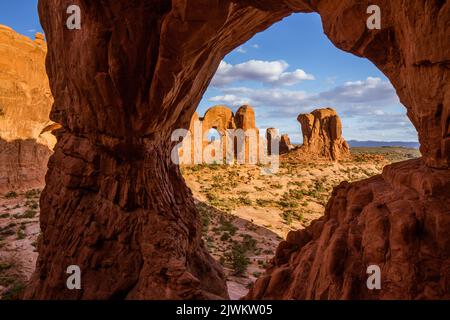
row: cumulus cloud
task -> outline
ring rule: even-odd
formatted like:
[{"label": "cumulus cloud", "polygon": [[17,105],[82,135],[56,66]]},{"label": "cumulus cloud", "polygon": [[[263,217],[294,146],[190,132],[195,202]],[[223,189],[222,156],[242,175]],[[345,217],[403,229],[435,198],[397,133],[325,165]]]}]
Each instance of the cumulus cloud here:
[{"label": "cumulus cloud", "polygon": [[382,103],[388,101],[398,101],[398,99],[394,89],[389,81],[383,81],[381,78],[369,77],[363,81],[346,82],[344,85],[338,86],[329,91],[323,92],[320,94],[320,98],[336,102],[353,103],[362,103],[373,102]]},{"label": "cumulus cloud", "polygon": [[270,61],[254,60],[250,60],[246,62],[234,65],[228,63],[224,61],[221,62],[217,71],[212,81],[212,85],[216,87],[222,87],[237,81],[243,81],[247,80],[254,81],[275,86],[286,85],[293,85],[305,80],[314,80],[314,76],[300,69],[297,69],[291,72],[288,72],[289,64],[282,60]]},{"label": "cumulus cloud", "polygon": [[266,108],[269,113],[273,116],[280,117],[288,117],[313,108],[327,106],[338,108],[342,115],[349,117],[356,116],[382,115],[386,112],[382,109],[387,105],[397,104],[399,101],[394,89],[390,83],[379,78],[374,78],[370,77],[365,80],[345,83],[330,90],[321,92],[316,94],[309,94],[304,91],[294,90],[289,90],[281,88],[267,88],[229,87],[221,89],[222,95],[218,95],[209,99],[211,102],[229,104],[227,105],[238,106],[244,104],[250,104],[257,108]]},{"label": "cumulus cloud", "polygon": [[336,109],[343,119],[343,124],[349,126],[345,128],[348,139],[365,140],[413,140],[417,137],[416,132],[400,103],[393,87],[389,82],[379,78],[369,77],[364,80],[348,82],[328,90],[317,93],[310,93],[299,90],[290,90],[284,87],[253,88],[245,87],[227,87],[219,88],[220,94],[212,97],[208,100],[217,104],[224,104],[235,107],[245,104],[249,104],[255,107],[259,121],[286,130],[291,127],[295,128],[297,124],[296,119],[299,113],[309,112],[316,108],[325,107],[332,107]]}]

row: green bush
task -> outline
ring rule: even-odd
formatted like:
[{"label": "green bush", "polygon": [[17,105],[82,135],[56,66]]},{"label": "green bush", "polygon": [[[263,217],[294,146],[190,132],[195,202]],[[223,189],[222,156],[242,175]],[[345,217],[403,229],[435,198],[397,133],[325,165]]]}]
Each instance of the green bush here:
[{"label": "green bush", "polygon": [[250,260],[245,255],[246,251],[240,244],[236,243],[232,246],[231,257],[232,265],[234,272],[235,275],[243,275],[247,269],[249,264],[250,264]]},{"label": "green bush", "polygon": [[6,195],[5,193],[5,198],[8,199],[13,199],[18,197],[18,195],[15,191],[12,191],[8,192]]}]

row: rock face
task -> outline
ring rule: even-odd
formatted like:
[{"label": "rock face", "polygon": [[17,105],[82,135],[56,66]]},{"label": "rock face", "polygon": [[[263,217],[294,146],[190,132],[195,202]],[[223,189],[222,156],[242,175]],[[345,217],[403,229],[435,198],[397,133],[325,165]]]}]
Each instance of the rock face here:
[{"label": "rock face", "polygon": [[252,107],[248,105],[244,105],[239,108],[236,113],[235,118],[236,127],[240,129],[246,130],[251,129],[256,129],[255,114],[255,113]]},{"label": "rock face", "polygon": [[342,126],[341,121],[335,110],[331,108],[324,108],[315,110],[309,114],[300,114],[297,119],[301,125],[303,137],[303,144],[300,149],[300,151],[311,155],[333,160],[337,160],[346,158],[350,156],[349,146],[348,145],[342,136]]},{"label": "rock face", "polygon": [[[174,129],[187,127],[196,107],[220,62],[226,54],[269,26],[294,12],[318,12],[321,16],[326,34],[337,47],[370,60],[390,79],[418,132],[423,156],[421,160],[389,167],[382,176],[339,187],[328,204],[326,216],[310,229],[310,234],[299,232],[296,247],[287,247],[289,261],[279,259],[286,243],[280,245],[277,265],[256,284],[249,297],[275,297],[363,298],[367,296],[358,280],[367,263],[362,257],[374,259],[386,273],[383,284],[386,289],[375,297],[406,297],[444,298],[448,293],[449,256],[448,185],[442,185],[442,177],[447,179],[450,162],[449,35],[450,1],[404,1],[378,0],[373,2],[382,8],[382,30],[366,30],[367,2],[356,0],[330,0],[154,1],[150,7],[147,0],[128,1],[104,0],[102,6],[93,6],[89,0],[77,0],[84,17],[81,30],[69,30],[61,26],[61,14],[66,11],[67,0],[39,0],[39,12],[49,43],[47,66],[52,91],[55,97],[50,119],[62,125],[46,178],[47,184],[41,199],[41,238],[36,272],[25,296],[29,298],[153,298],[166,299],[227,297],[224,278],[219,265],[210,258],[201,239],[200,224],[191,194],[185,185],[178,168],[170,159],[171,148],[170,137]],[[81,266],[83,290],[66,290],[66,267],[74,264]],[[423,263],[430,268],[417,267]]]},{"label": "rock face", "polygon": [[[253,299],[438,299],[450,299],[450,265],[450,196],[450,171],[437,170],[427,167],[419,160],[413,160],[386,166],[382,175],[350,184],[344,181],[334,190],[323,217],[304,230],[290,232],[286,240],[280,244],[267,274],[258,279],[247,297]],[[371,264],[381,267],[381,290],[368,290],[366,283],[368,278],[367,269]]]},{"label": "rock face", "polygon": [[35,41],[18,34],[8,27],[0,25],[0,195],[10,190],[21,191],[27,189],[43,187],[45,183],[44,179],[48,160],[56,140],[50,132],[52,123],[48,118],[53,100],[50,90],[47,75],[45,69],[45,58],[47,50],[43,35],[37,33]]}]

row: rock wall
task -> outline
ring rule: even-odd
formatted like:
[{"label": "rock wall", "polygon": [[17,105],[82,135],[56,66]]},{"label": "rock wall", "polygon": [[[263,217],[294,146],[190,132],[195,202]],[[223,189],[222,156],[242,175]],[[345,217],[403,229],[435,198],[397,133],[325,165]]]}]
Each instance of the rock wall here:
[{"label": "rock wall", "polygon": [[[450,164],[448,39],[450,7],[449,1],[331,0],[153,1],[104,0],[100,7],[87,0],[73,0],[82,9],[82,30],[68,30],[61,25],[68,3],[64,0],[39,0],[39,12],[49,45],[47,68],[55,101],[50,118],[64,127],[58,131],[58,142],[50,161],[46,187],[41,198],[41,220],[42,236],[38,244],[39,254],[36,272],[25,296],[29,298],[153,298],[166,299],[227,297],[224,279],[219,267],[208,254],[201,240],[200,224],[191,194],[185,185],[178,168],[170,160],[170,135],[173,129],[187,127],[196,107],[220,62],[226,54],[269,26],[294,12],[318,12],[321,16],[326,34],[337,47],[370,60],[389,77],[419,134],[423,159],[403,167],[393,166],[382,176],[341,187],[328,205],[325,218],[314,225],[314,236],[304,239],[303,253],[271,270],[265,277],[268,286],[257,285],[248,297],[328,297],[345,298],[351,295],[327,283],[352,280],[362,267],[339,262],[346,253],[360,256],[365,252],[361,246],[347,247],[354,233],[345,231],[365,225],[375,229],[373,219],[387,219],[399,238],[382,261],[395,282],[391,288],[384,281],[385,291],[379,297],[404,297],[397,288],[399,276],[416,296],[442,298],[439,289],[448,288],[448,206],[440,204],[449,198],[448,187],[436,189],[438,177],[446,177]],[[83,275],[83,291],[69,291],[65,286],[65,269],[72,264],[80,265]],[[382,30],[368,30],[366,26],[368,4],[378,4],[382,9]],[[378,205],[377,198],[392,208],[372,218],[351,204]],[[420,207],[430,225],[425,227],[415,223],[410,213]],[[308,263],[306,247],[318,247],[317,259],[312,267]],[[286,293],[285,287],[292,288],[286,280],[305,276],[305,282]],[[432,265],[431,273],[417,267],[417,258]],[[412,254],[409,246],[411,242],[418,243],[421,251]],[[421,184],[427,191],[424,196],[414,190]],[[419,243],[424,239],[435,239],[426,248]],[[364,298],[362,291],[353,291],[352,298]],[[409,271],[413,276],[394,272],[395,268]],[[359,219],[343,219],[359,212]],[[317,266],[330,260],[329,268]],[[303,294],[302,287],[310,288],[308,294]],[[338,241],[326,241],[332,234]],[[410,200],[415,209],[407,209]]]},{"label": "rock wall", "polygon": [[349,146],[348,145],[342,136],[342,126],[340,118],[334,109],[330,108],[324,108],[322,109],[317,109],[308,114],[300,114],[297,119],[300,122],[303,136],[303,144],[300,149],[300,151],[312,156],[316,156],[328,159],[335,160],[344,159],[350,156]]},{"label": "rock wall", "polygon": [[[450,171],[436,170],[423,165],[422,160],[410,160],[385,167],[382,175],[354,183],[343,182],[335,188],[326,208],[324,216],[305,229],[288,233],[286,241],[281,242],[266,274],[257,280],[247,297],[253,299],[450,299],[450,267]],[[368,278],[367,269],[371,265],[378,265],[381,270],[381,290],[369,290],[366,284]]]},{"label": "rock wall", "polygon": [[48,159],[56,140],[47,128],[54,123],[48,119],[53,100],[50,90],[45,67],[45,58],[47,50],[43,35],[38,33],[34,41],[24,36],[18,34],[8,27],[0,25],[0,195],[11,190],[22,191],[34,188],[42,188],[45,183],[44,179],[47,168]]}]

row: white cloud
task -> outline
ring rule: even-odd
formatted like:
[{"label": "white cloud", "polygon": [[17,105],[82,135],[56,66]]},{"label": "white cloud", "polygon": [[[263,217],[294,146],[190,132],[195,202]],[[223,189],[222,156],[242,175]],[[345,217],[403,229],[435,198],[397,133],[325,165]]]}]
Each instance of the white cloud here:
[{"label": "white cloud", "polygon": [[243,48],[245,47],[240,46],[242,47],[240,47],[235,50],[239,53],[246,53],[247,51],[247,50]]},{"label": "white cloud", "polygon": [[362,103],[373,102],[382,103],[388,101],[394,101],[398,102],[398,98],[395,91],[390,82],[384,81],[380,78],[369,77],[363,81],[346,82],[344,85],[338,86],[329,91],[323,92],[320,94],[320,98],[326,100],[330,100],[334,102],[357,103]]},{"label": "white cloud", "polygon": [[222,87],[237,81],[249,80],[272,85],[293,85],[304,80],[314,80],[314,76],[300,69],[297,69],[292,72],[286,72],[290,65],[283,60],[272,61],[250,60],[240,64],[233,65],[223,61],[221,62],[217,71],[212,81],[212,85],[216,87]]},{"label": "white cloud", "polygon": [[399,102],[394,89],[390,83],[379,78],[374,78],[370,77],[365,80],[345,83],[330,90],[321,92],[317,94],[309,94],[304,91],[294,90],[290,90],[279,88],[267,88],[259,89],[243,87],[220,88],[222,94],[210,98],[209,101],[216,103],[221,103],[233,106],[239,106],[243,104],[250,104],[264,112],[269,116],[280,118],[281,117],[290,117],[298,115],[300,112],[309,111],[315,108],[329,106],[336,108],[342,116],[349,117],[354,117],[389,116],[389,112],[385,110],[386,106],[390,106],[398,104]]},{"label": "white cloud", "polygon": [[[282,132],[294,130],[299,127],[296,119],[299,113],[310,112],[314,109],[324,107],[334,107],[342,118],[346,138],[357,140],[396,140],[413,141],[417,139],[417,134],[400,103],[393,87],[389,82],[379,78],[369,77],[364,80],[347,82],[325,91],[313,94],[298,90],[289,90],[285,88],[275,87],[264,88],[232,87],[219,88],[220,94],[209,99],[209,101],[220,104],[222,103],[236,108],[244,104],[249,104],[255,107],[258,122],[272,127],[278,127]],[[300,141],[300,130],[297,135],[293,134],[291,137],[292,141]]]}]

